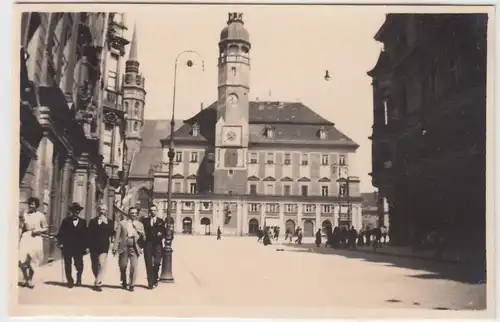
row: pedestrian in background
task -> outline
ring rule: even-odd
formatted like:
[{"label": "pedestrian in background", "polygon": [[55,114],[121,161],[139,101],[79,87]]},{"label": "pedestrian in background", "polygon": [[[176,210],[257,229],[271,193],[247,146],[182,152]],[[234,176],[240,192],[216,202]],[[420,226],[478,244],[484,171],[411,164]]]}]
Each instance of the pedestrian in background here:
[{"label": "pedestrian in background", "polygon": [[317,247],[320,247],[322,240],[321,228],[320,230],[319,228],[316,234],[315,243]]},{"label": "pedestrian in background", "polygon": [[72,275],[72,264],[74,264],[76,271],[76,286],[82,286],[82,276],[84,267],[83,256],[87,253],[88,249],[87,222],[79,216],[83,208],[78,202],[73,202],[69,208],[69,216],[63,219],[57,235],[57,243],[62,252],[63,257],[65,274],[68,288],[72,288],[75,284]]},{"label": "pedestrian in background", "polygon": [[44,258],[42,233],[47,232],[48,228],[45,215],[38,210],[40,206],[40,200],[37,198],[29,198],[27,202],[28,204],[28,211],[24,213],[20,216],[20,226],[19,255],[19,266],[22,272],[24,280],[21,286],[25,286],[30,288],[34,287],[33,279],[35,272]]},{"label": "pedestrian in background", "polygon": [[112,220],[107,218],[106,214],[107,210],[107,206],[102,203],[98,207],[98,216],[89,221],[88,230],[88,245],[90,254],[92,271],[95,278],[94,289],[99,292],[102,291],[102,281],[110,246],[111,239],[114,234],[114,224]]},{"label": "pedestrian in background", "polygon": [[217,240],[221,240],[221,231],[220,226],[218,226],[217,231]]},{"label": "pedestrian in background", "polygon": [[[137,207],[130,207],[129,209],[127,218],[121,221],[118,226],[113,251],[114,255],[118,254],[121,283],[123,289],[127,289],[132,292],[134,291],[137,274],[137,269],[138,259],[142,251],[142,243],[144,236],[144,228],[142,223],[137,220],[138,212]],[[130,266],[129,277],[128,284],[126,273],[130,261]]]}]

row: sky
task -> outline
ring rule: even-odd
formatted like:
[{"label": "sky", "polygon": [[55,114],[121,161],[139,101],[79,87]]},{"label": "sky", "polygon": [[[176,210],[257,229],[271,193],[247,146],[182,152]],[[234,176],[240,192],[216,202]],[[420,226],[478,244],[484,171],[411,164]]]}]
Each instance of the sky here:
[{"label": "sky", "polygon": [[[333,122],[338,129],[360,145],[354,160],[350,159],[350,174],[360,176],[362,193],[374,191],[371,181],[371,142],[369,138],[373,119],[371,78],[365,73],[376,65],[382,45],[372,38],[385,20],[386,7],[338,6],[183,6],[145,6],[133,12],[126,12],[126,20],[129,27],[126,36],[130,39],[135,21],[137,35],[140,70],[146,78],[146,96],[145,119],[167,119],[171,117],[174,63],[176,56],[184,50],[193,50],[199,53],[180,56],[177,78],[176,119],[187,119],[200,110],[201,102],[206,106],[217,100],[217,63],[220,32],[226,25],[229,12],[242,12],[245,27],[250,33],[251,51],[250,100],[300,101],[325,118]],[[194,68],[187,68],[184,63],[191,58],[195,64]],[[329,71],[331,81],[324,81],[325,70]]]}]

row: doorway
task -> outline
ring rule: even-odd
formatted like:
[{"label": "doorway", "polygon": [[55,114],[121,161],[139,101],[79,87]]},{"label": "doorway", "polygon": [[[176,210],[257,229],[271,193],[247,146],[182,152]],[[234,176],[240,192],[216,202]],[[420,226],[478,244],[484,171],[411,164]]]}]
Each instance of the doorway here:
[{"label": "doorway", "polygon": [[253,218],[251,220],[250,218],[248,229],[248,234],[253,236],[256,235],[257,235],[259,228],[259,223],[257,219]]},{"label": "doorway", "polygon": [[322,233],[327,235],[332,232],[332,222],[331,224],[330,220],[324,220],[322,223]]},{"label": "doorway", "polygon": [[185,217],[183,220],[182,225],[183,223],[182,228],[183,226],[182,233],[185,234],[192,234],[192,219],[189,217]]},{"label": "doorway", "polygon": [[295,220],[290,219],[286,221],[285,226],[285,231],[289,231],[290,233],[295,234],[296,225],[294,221]]},{"label": "doorway", "polygon": [[205,226],[204,233],[206,235],[211,235],[210,225],[211,223],[210,219],[206,217],[205,217],[203,218],[202,218],[200,223],[201,223],[202,226]]},{"label": "doorway", "polygon": [[314,235],[314,223],[309,219],[308,219],[304,221],[304,231],[303,236],[306,237],[313,237]]}]

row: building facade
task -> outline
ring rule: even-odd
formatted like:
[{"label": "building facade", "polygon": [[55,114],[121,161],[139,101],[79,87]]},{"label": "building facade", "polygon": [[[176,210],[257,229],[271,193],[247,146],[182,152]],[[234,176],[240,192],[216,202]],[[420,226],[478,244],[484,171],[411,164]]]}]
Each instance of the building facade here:
[{"label": "building facade", "polygon": [[391,242],[402,245],[417,245],[427,232],[438,231],[448,245],[460,247],[485,247],[485,200],[486,84],[486,54],[487,14],[389,14],[374,38],[385,45],[374,68],[368,73],[373,79],[373,110],[374,120],[372,137],[372,182],[389,205]]},{"label": "building facade", "polygon": [[[115,196],[115,186],[119,186],[123,171],[123,163],[119,155],[126,149],[125,139],[124,115],[117,100],[112,97],[108,87],[111,56],[121,57],[124,53],[124,46],[129,43],[121,35],[125,28],[121,14],[93,12],[24,12],[21,19],[20,80],[20,141],[19,182],[21,211],[27,207],[26,202],[29,197],[38,197],[41,202],[41,211],[47,215],[50,233],[55,233],[66,214],[70,203],[77,202],[84,206],[83,217],[89,219],[95,216],[98,202],[109,202],[109,216],[113,217],[112,203]],[[47,256],[52,256],[55,245],[46,239]]]},{"label": "building facade", "polygon": [[[361,200],[359,188],[359,179],[350,173],[349,165],[354,158],[358,145],[334,127],[333,123],[325,119],[300,102],[262,102],[249,100],[250,84],[250,60],[251,44],[248,31],[245,29],[241,13],[230,13],[227,25],[220,33],[218,65],[219,69],[218,100],[187,120],[176,123],[174,137],[175,151],[173,179],[172,224],[177,232],[204,234],[215,231],[220,226],[225,235],[242,235],[255,234],[260,226],[280,226],[282,233],[287,228],[294,229],[299,226],[303,228],[305,236],[312,236],[318,228],[342,225],[352,225],[359,230],[361,223]],[[168,121],[151,121],[151,129],[145,128],[143,132],[162,136],[154,148],[142,147],[137,160],[158,158],[148,176],[153,176],[154,202],[166,212],[168,185]],[[146,183],[137,179],[137,190],[147,191],[148,187]],[[131,175],[146,174],[147,168],[141,170],[133,169]],[[337,182],[339,178],[349,179],[348,182]]]}]

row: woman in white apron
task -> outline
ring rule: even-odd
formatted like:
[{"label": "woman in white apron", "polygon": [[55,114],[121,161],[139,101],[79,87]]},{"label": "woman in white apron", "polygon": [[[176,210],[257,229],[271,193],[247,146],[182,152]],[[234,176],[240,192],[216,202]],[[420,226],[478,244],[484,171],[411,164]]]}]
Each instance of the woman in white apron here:
[{"label": "woman in white apron", "polygon": [[40,265],[43,259],[43,240],[41,234],[46,232],[48,228],[45,215],[38,210],[40,203],[39,198],[30,198],[28,201],[28,211],[22,214],[20,220],[20,230],[21,234],[19,244],[19,266],[23,274],[24,280],[23,286],[26,286],[30,288],[34,288],[33,278],[36,268]]}]

